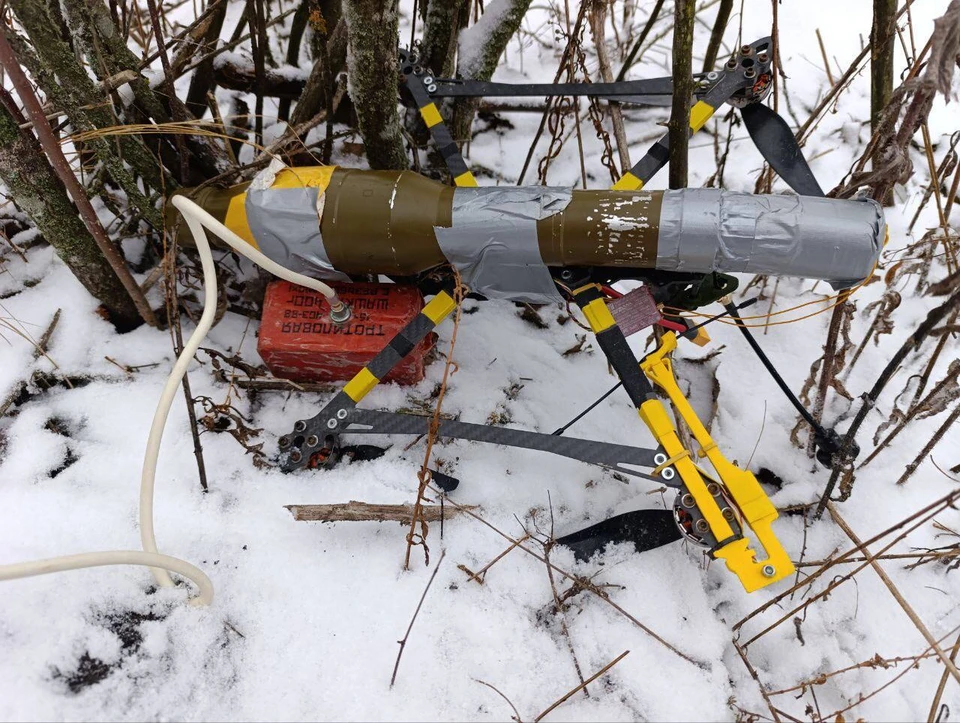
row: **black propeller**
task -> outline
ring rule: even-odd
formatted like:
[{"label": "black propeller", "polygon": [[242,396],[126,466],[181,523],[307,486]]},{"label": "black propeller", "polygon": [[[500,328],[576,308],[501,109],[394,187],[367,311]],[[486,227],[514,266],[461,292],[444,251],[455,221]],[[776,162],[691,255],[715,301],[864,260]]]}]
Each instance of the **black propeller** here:
[{"label": "black propeller", "polygon": [[798,194],[810,196],[825,196],[803,155],[793,132],[785,120],[768,106],[755,102],[741,107],[741,114],[747,129],[757,149],[778,175]]},{"label": "black propeller", "polygon": [[629,512],[615,516],[571,534],[556,539],[555,542],[571,549],[577,560],[584,561],[603,550],[609,543],[632,542],[638,552],[644,552],[679,540],[683,537],[676,523],[673,512],[669,510],[647,509]]}]

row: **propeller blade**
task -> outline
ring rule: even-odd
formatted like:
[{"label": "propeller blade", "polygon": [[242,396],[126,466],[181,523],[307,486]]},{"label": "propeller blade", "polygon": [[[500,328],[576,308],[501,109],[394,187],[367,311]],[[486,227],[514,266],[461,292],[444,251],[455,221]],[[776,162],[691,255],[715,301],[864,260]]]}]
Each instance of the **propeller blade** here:
[{"label": "propeller blade", "polygon": [[742,118],[755,145],[765,159],[779,176],[798,194],[812,196],[825,196],[803,155],[791,129],[784,119],[767,106],[760,103],[751,103],[741,109]]},{"label": "propeller blade", "polygon": [[638,552],[644,552],[682,539],[682,535],[675,521],[673,512],[668,510],[648,509],[629,512],[609,518],[601,522],[555,540],[559,544],[572,549],[577,560],[584,561],[603,550],[609,543],[632,542]]}]

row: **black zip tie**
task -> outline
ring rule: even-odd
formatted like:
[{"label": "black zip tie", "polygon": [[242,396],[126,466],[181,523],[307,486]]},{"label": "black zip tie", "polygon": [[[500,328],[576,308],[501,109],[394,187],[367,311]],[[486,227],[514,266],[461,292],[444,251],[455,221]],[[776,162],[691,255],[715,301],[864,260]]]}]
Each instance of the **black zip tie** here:
[{"label": "black zip tie", "polygon": [[[623,382],[620,381],[571,420],[553,432],[552,435],[559,436],[563,434],[567,429],[581,419],[622,386]],[[695,331],[704,326],[712,322],[731,314],[735,314],[738,309],[746,308],[756,303],[760,297],[754,297],[743,302],[739,305],[733,305],[733,313],[729,309],[721,313],[708,318],[695,326],[690,327],[681,334],[685,334]]]}]

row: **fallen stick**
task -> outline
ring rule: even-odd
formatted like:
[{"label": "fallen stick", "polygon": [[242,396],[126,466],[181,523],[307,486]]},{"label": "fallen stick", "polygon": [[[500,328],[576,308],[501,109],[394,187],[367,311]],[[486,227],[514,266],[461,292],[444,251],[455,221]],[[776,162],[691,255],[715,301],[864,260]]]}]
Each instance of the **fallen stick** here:
[{"label": "fallen stick", "polygon": [[[285,506],[293,515],[296,521],[338,522],[348,521],[396,522],[409,525],[413,519],[414,508],[413,504],[373,504],[356,501],[351,501],[347,503],[310,505],[289,505]],[[449,519],[461,513],[463,507],[472,510],[477,506],[433,506],[422,506],[423,518],[428,522],[437,522],[443,519]]]}]

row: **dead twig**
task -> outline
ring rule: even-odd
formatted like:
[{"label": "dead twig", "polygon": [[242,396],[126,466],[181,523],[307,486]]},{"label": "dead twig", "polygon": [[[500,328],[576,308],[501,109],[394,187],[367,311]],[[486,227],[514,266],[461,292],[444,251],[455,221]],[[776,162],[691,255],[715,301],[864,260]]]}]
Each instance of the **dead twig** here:
[{"label": "dead twig", "polygon": [[630,651],[626,650],[588,679],[571,690],[543,711],[533,720],[537,723],[552,711],[589,684],[597,679],[608,671],[628,655]]},{"label": "dead twig", "polygon": [[401,658],[413,626],[431,586],[434,581],[445,556],[446,552],[444,549],[429,579],[412,617],[404,636],[402,640],[398,641],[400,647],[398,652],[390,682],[391,689],[395,682]]},{"label": "dead twig", "polygon": [[499,695],[510,706],[514,713],[514,715],[510,718],[517,723],[521,723],[521,719],[518,710],[509,698],[493,685],[484,681],[477,679],[474,681],[491,689]]},{"label": "dead twig", "polygon": [[36,345],[33,352],[33,359],[36,360],[42,356],[46,356],[49,343],[53,333],[61,317],[62,309],[58,308],[47,328],[42,335]]},{"label": "dead twig", "polygon": [[[165,295],[165,304],[168,328],[170,329],[175,355],[178,359],[183,349],[183,340],[179,309],[179,298],[177,290],[176,263],[177,242],[174,236],[168,249],[166,263],[167,273]],[[192,393],[188,374],[185,369],[181,384],[186,406],[201,489],[206,493],[208,485],[202,447],[199,437],[198,426]],[[164,234],[165,246],[167,234]]]},{"label": "dead twig", "polygon": [[[346,504],[286,505],[285,509],[289,510],[296,521],[341,522],[356,522],[360,521],[381,522],[397,522],[401,524],[409,524],[414,515],[414,506],[409,504],[374,504],[350,500]],[[462,511],[452,507],[442,506],[424,506],[421,511],[424,519],[430,522],[435,522],[462,514]],[[469,509],[476,509],[476,506],[469,506]]]},{"label": "dead twig", "polygon": [[758,674],[746,655],[745,649],[741,646],[735,637],[732,642],[735,649],[751,676],[757,684],[761,694],[767,704],[771,714],[772,718],[775,723],[779,723],[780,719],[777,708],[775,708],[770,697],[760,679]]},{"label": "dead twig", "polygon": [[906,483],[910,477],[921,463],[926,459],[933,449],[941,440],[957,421],[960,417],[960,404],[959,403],[937,430],[912,462],[909,463],[897,482],[898,486]]},{"label": "dead twig", "polygon": [[457,566],[462,571],[472,580],[481,585],[485,583],[485,576],[492,566],[502,559],[513,550],[522,542],[530,538],[530,534],[525,534],[522,538],[511,544],[489,562],[476,572],[472,571],[463,564]]}]

